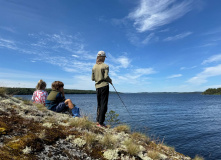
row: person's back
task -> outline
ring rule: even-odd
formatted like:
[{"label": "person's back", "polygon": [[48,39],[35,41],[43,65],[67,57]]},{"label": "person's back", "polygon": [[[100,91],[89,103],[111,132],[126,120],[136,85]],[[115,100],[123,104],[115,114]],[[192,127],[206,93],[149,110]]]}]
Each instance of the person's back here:
[{"label": "person's back", "polygon": [[33,103],[37,103],[44,104],[45,106],[45,101],[48,95],[49,94],[45,91],[43,90],[46,88],[46,84],[43,80],[39,80],[39,81],[36,87],[36,92],[35,90],[32,97]]},{"label": "person's back", "polygon": [[60,92],[56,90],[52,90],[49,94],[46,101],[45,102],[46,107],[50,110],[57,106],[59,103],[64,101],[65,99]]},{"label": "person's back", "polygon": [[107,64],[103,63],[99,64],[95,64],[93,67],[92,72],[92,80],[95,81],[95,86],[96,88],[100,88],[108,85],[111,81],[111,80],[108,75],[109,70],[109,66]]}]

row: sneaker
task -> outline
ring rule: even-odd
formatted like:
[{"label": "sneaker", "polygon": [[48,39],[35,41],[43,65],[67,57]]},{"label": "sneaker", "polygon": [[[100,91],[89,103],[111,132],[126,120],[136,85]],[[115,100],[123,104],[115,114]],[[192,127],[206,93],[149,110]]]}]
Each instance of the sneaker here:
[{"label": "sneaker", "polygon": [[98,127],[102,127],[107,128],[107,126],[103,124],[101,125],[102,124],[97,124]]}]

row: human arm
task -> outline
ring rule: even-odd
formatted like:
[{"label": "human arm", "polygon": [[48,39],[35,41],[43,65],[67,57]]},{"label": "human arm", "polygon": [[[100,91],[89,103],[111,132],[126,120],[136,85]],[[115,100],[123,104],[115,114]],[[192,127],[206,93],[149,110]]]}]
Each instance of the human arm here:
[{"label": "human arm", "polygon": [[36,93],[36,92],[35,90],[32,97],[32,101],[35,101]]},{"label": "human arm", "polygon": [[92,76],[91,77],[92,81],[96,81],[95,80],[94,70],[92,68]]},{"label": "human arm", "polygon": [[109,66],[106,66],[104,72],[104,77],[105,81],[110,82],[108,83],[112,84],[112,79],[110,78],[108,74],[109,72]]}]

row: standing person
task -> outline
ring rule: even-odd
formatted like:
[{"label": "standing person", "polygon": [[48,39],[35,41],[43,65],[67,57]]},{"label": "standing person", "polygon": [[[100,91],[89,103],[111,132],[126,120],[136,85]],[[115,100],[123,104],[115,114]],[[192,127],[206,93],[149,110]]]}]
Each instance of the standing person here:
[{"label": "standing person", "polygon": [[109,67],[108,65],[104,63],[106,56],[105,52],[103,51],[99,51],[97,55],[96,63],[93,67],[92,72],[92,81],[95,81],[95,85],[97,96],[97,119],[96,117],[97,122],[97,126],[104,127],[106,127],[104,123],[105,119],[105,115],[107,111],[108,100],[109,92],[109,83],[112,84],[112,81],[108,74],[109,72]]},{"label": "standing person", "polygon": [[[69,111],[72,115],[72,110],[74,107],[74,105],[70,99],[65,99],[64,90],[64,83],[60,81],[54,81],[52,84],[52,90],[49,94],[45,103],[46,103],[46,107],[50,110],[57,112],[61,112],[66,111],[69,107]],[[66,106],[67,105],[69,106]]]},{"label": "standing person", "polygon": [[39,80],[37,85],[36,88],[36,92],[35,90],[32,97],[33,103],[37,103],[44,104],[45,106],[45,101],[48,95],[49,94],[45,91],[44,91],[46,87],[46,83],[41,79],[42,80]]}]

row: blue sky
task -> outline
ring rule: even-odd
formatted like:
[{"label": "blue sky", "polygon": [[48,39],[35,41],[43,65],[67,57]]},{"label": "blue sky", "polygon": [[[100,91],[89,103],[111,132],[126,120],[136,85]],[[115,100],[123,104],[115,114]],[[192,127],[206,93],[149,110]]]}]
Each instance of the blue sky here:
[{"label": "blue sky", "polygon": [[50,88],[52,82],[56,80],[63,81],[66,89],[75,89],[94,90],[94,82],[91,81],[91,71],[96,59],[96,55],[99,50],[104,50],[107,55],[106,62],[110,68],[109,74],[117,90],[121,92],[180,92],[203,91],[208,88],[214,88],[221,87],[221,19],[221,1],[215,0],[105,0],[37,0],[33,1],[23,0],[0,0],[0,85],[7,87],[19,87],[34,88],[40,78],[47,82],[47,87]]}]

